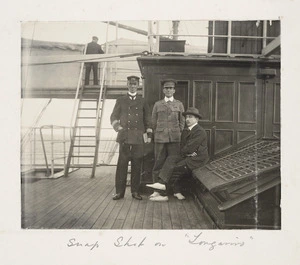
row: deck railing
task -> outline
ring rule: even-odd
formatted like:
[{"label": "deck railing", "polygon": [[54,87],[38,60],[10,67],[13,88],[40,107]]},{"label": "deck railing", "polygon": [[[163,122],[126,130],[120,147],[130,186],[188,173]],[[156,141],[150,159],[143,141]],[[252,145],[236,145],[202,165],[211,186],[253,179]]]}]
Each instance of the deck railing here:
[{"label": "deck railing", "polygon": [[[34,127],[30,130],[29,139],[25,145],[22,145],[21,154],[21,171],[25,172],[29,170],[43,169],[47,171],[47,175],[51,176],[59,169],[63,170],[65,166],[67,156],[70,144],[70,136],[69,132],[73,128],[65,126],[45,125],[40,127]],[[117,146],[114,135],[109,132],[114,130],[111,128],[101,128],[105,133],[103,137],[100,139],[100,143],[98,165],[116,165],[116,156],[118,153]],[[26,132],[29,128],[21,128]],[[110,135],[110,138],[106,137],[105,135]],[[81,152],[83,151],[78,149],[77,152]],[[75,163],[77,161],[71,161]]]}]

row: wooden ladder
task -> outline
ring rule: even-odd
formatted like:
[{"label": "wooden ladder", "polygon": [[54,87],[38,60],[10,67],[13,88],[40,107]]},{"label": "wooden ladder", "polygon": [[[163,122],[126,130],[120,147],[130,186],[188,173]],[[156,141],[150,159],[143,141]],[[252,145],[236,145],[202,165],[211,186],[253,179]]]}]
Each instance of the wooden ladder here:
[{"label": "wooden ladder", "polygon": [[65,169],[65,176],[68,176],[69,170],[71,168],[92,168],[91,178],[94,178],[98,159],[98,153],[100,141],[100,129],[106,92],[106,88],[104,85],[104,73],[103,75],[102,81],[100,86],[90,85],[82,86],[82,87],[79,93],[79,101],[77,107],[75,122],[74,127],[73,127],[69,152]]}]

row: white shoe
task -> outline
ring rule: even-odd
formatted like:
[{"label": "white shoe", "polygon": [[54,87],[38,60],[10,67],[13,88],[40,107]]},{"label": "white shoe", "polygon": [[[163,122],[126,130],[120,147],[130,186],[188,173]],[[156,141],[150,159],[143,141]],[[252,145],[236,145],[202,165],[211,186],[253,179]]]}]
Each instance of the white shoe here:
[{"label": "white shoe", "polygon": [[163,196],[159,195],[159,196],[149,198],[149,200],[154,201],[168,201],[168,196]]},{"label": "white shoe", "polygon": [[180,200],[185,200],[185,197],[180,193],[176,193],[175,192],[174,197],[176,197]]},{"label": "white shoe", "polygon": [[160,196],[160,193],[156,191],[155,191],[148,197],[150,198]]},{"label": "white shoe", "polygon": [[166,190],[166,186],[164,184],[158,183],[154,183],[152,184],[146,184],[146,186],[154,189],[162,190]]}]

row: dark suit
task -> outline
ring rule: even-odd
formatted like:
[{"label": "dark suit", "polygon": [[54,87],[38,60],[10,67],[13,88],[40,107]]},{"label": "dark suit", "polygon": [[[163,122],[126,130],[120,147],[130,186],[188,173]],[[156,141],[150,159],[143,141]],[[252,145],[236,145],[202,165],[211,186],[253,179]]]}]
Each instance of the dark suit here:
[{"label": "dark suit", "polygon": [[135,100],[131,100],[128,95],[116,99],[117,100],[110,118],[112,124],[117,123],[124,128],[118,132],[117,141],[119,144],[119,155],[116,173],[116,177],[115,181],[116,185],[116,192],[124,196],[126,186],[126,182],[129,160],[131,160],[131,192],[138,192],[140,181],[141,166],[143,155],[143,135],[149,127],[151,129],[151,118],[149,108],[144,99],[140,96],[136,96]]},{"label": "dark suit", "polygon": [[[88,62],[90,63],[85,63],[85,68],[86,66],[85,73],[85,85],[89,85],[89,78],[90,76],[91,68],[93,68],[93,79],[94,85],[98,85],[98,62]],[[86,54],[104,54],[104,51],[102,50],[100,45],[95,42],[91,41],[93,42],[88,43],[87,47]]]},{"label": "dark suit", "polygon": [[[172,176],[172,174],[175,168],[182,168],[186,169],[190,173],[193,169],[199,168],[203,166],[208,162],[209,158],[207,144],[207,135],[204,129],[198,124],[193,127],[191,131],[187,128],[184,129],[181,136],[180,151],[180,155],[176,156],[177,157],[172,156],[167,158],[165,163],[159,175],[159,179],[163,180],[164,183],[168,183]],[[175,181],[173,187],[174,193],[180,192],[180,188],[178,184],[180,178]],[[196,153],[195,157],[190,155]]]}]

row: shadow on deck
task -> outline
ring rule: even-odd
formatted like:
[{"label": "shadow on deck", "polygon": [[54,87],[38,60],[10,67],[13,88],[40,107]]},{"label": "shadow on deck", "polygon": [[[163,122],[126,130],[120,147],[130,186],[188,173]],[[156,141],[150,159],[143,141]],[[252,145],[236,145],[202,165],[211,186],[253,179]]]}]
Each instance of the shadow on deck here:
[{"label": "shadow on deck", "polygon": [[112,196],[115,192],[114,185],[114,179],[115,167],[98,167],[96,173],[96,178],[90,179],[90,170],[81,169],[70,174],[68,178],[63,177],[56,179],[43,179],[32,181],[22,181],[22,228],[31,229],[212,229],[211,221],[205,212],[199,208],[191,195],[187,195],[186,200],[181,201],[169,195],[169,202],[153,202],[148,200],[148,194],[142,194],[143,200],[139,201],[131,198],[130,187],[127,187],[125,198],[117,201],[112,200]]}]

